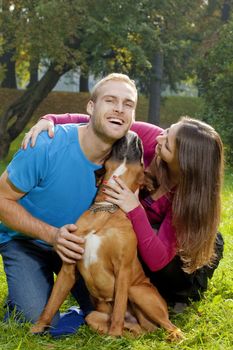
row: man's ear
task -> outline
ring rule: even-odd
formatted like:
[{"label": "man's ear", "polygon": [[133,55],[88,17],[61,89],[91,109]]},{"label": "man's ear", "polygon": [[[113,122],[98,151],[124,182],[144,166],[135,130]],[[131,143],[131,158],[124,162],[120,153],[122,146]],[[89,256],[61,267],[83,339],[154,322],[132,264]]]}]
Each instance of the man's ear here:
[{"label": "man's ear", "polygon": [[86,109],[88,114],[91,116],[93,115],[94,107],[94,102],[91,100],[89,100],[87,104],[87,108]]}]

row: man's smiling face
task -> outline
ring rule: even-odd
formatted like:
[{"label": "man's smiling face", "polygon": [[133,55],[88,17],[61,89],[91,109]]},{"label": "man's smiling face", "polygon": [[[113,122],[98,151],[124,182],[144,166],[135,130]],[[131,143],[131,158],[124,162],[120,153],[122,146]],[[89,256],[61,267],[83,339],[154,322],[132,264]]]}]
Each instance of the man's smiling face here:
[{"label": "man's smiling face", "polygon": [[137,101],[137,94],[134,88],[125,81],[111,80],[104,83],[99,89],[96,101],[89,101],[87,108],[88,113],[91,115],[91,124],[96,135],[97,135],[108,142],[114,142],[122,137],[126,134],[135,118],[135,112]]}]

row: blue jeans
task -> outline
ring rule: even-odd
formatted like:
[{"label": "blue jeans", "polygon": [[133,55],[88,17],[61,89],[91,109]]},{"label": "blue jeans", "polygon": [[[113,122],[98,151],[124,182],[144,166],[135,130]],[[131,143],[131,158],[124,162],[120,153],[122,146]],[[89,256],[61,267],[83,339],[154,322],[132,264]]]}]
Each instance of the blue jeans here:
[{"label": "blue jeans", "polygon": [[[7,301],[8,311],[5,318],[7,319],[14,308],[17,315],[23,316],[24,320],[34,323],[39,317],[47,302],[53,287],[54,281],[54,273],[58,273],[61,267],[61,259],[52,248],[34,240],[26,240],[14,239],[0,246],[0,252],[2,256],[8,285],[8,294]],[[93,309],[88,292],[82,278],[79,278],[78,283],[76,283],[72,290],[72,293],[86,315]],[[52,325],[55,326],[59,319],[59,313],[58,311],[53,320]]]}]

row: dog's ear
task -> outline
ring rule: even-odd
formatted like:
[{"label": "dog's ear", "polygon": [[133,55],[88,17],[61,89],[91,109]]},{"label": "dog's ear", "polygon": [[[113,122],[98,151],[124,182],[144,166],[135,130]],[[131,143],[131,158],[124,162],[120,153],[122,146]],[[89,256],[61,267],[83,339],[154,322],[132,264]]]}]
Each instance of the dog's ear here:
[{"label": "dog's ear", "polygon": [[103,180],[104,176],[106,172],[106,171],[105,167],[102,167],[102,168],[95,171],[96,187],[99,187],[101,184]]},{"label": "dog's ear", "polygon": [[141,160],[141,164],[144,168],[144,150],[142,142],[140,138],[138,136],[138,142],[137,140],[138,146],[138,147],[141,153],[141,157],[140,162]]}]

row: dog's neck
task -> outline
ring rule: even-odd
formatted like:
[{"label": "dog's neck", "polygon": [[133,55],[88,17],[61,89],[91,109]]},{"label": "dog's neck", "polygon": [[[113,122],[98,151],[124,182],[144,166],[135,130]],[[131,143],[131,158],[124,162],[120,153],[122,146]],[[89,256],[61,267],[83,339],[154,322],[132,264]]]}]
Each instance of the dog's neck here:
[{"label": "dog's neck", "polygon": [[116,205],[106,201],[105,198],[105,196],[102,191],[102,187],[105,187],[102,185],[100,185],[99,188],[97,195],[94,202],[90,208],[91,211],[96,212],[101,212],[99,211],[113,213],[119,209],[120,208]]},{"label": "dog's neck", "polygon": [[116,204],[113,204],[106,201],[104,201],[98,202],[96,200],[90,208],[90,211],[93,211],[94,213],[98,212],[102,211],[101,212],[105,211],[106,212],[112,213],[116,212],[119,208]]}]

